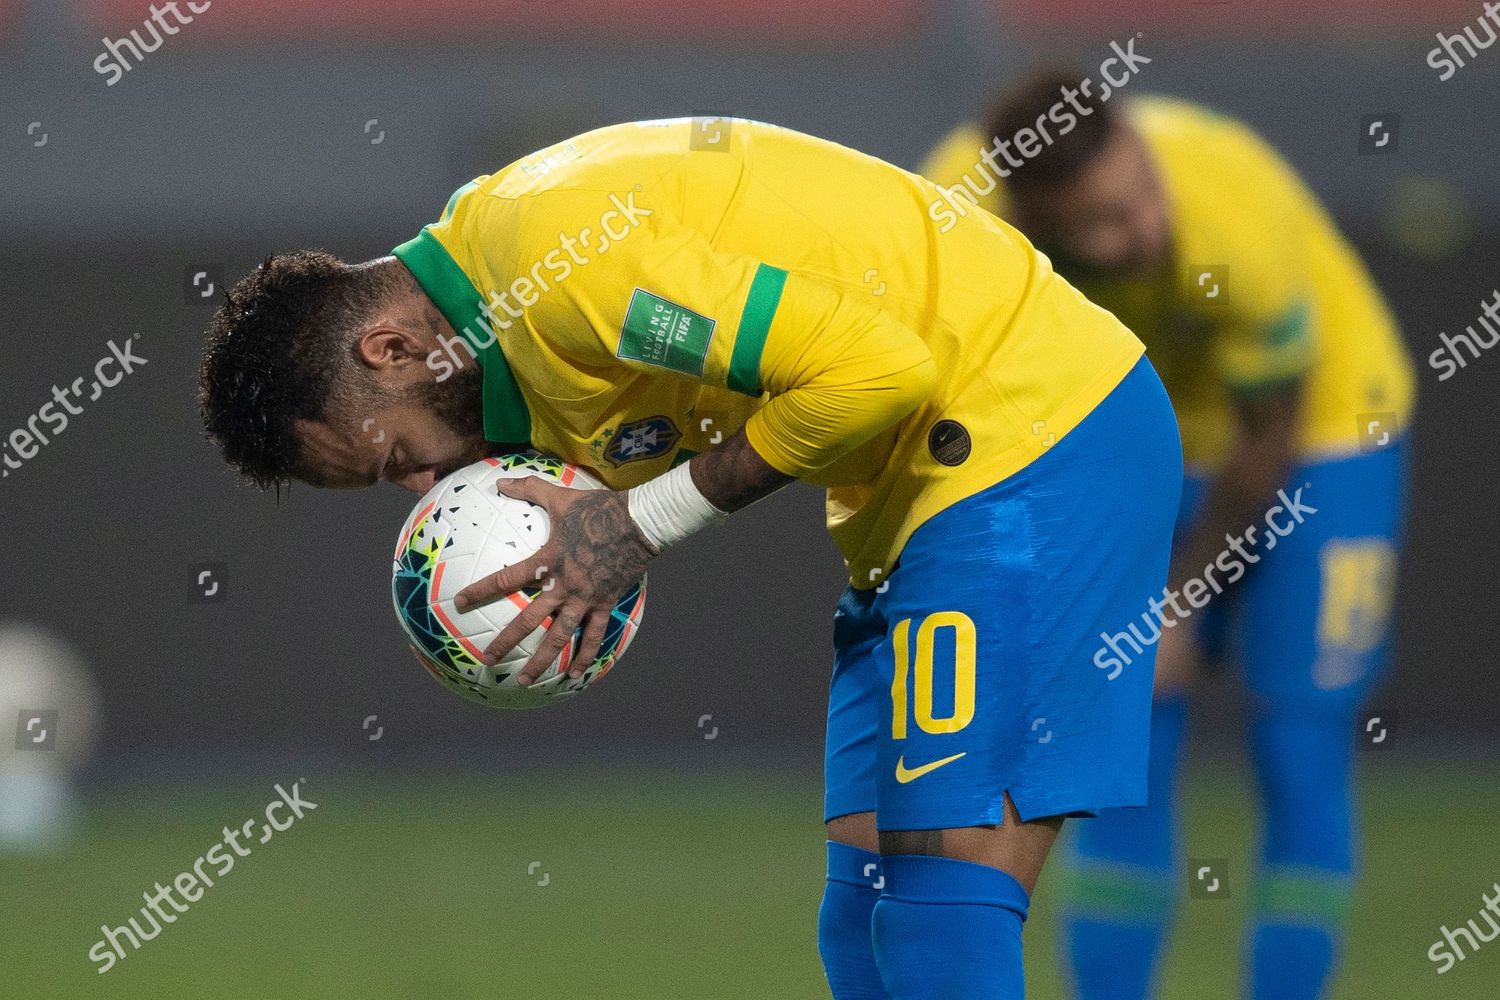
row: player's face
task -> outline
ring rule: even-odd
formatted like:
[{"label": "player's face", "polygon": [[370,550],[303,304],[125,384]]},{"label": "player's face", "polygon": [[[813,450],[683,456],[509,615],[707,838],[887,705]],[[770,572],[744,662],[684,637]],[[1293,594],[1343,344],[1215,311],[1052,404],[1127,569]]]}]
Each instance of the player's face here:
[{"label": "player's face", "polygon": [[481,378],[477,366],[470,366],[440,384],[430,380],[382,392],[384,401],[351,415],[330,416],[326,421],[300,421],[298,427],[302,448],[299,479],[321,488],[365,488],[383,480],[422,494],[448,474],[487,456],[489,448],[482,434]]},{"label": "player's face", "polygon": [[1089,268],[1120,274],[1144,273],[1167,263],[1171,252],[1171,222],[1164,190],[1148,150],[1138,133],[1127,126],[1121,127],[1098,157],[1073,182],[1055,189],[1028,193],[1017,202],[1017,217],[1022,229],[1043,245],[1053,247],[1067,257]]}]

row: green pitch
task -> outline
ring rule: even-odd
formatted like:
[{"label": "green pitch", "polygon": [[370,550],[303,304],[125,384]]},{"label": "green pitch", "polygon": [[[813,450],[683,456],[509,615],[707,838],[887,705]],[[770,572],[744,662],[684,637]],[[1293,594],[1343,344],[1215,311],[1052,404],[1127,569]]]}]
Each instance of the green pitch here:
[{"label": "green pitch", "polygon": [[[814,933],[823,862],[817,786],[797,780],[622,771],[607,781],[572,785],[518,778],[377,782],[302,773],[210,790],[143,793],[96,802],[80,842],[50,858],[0,858],[0,995],[54,997],[246,998],[629,998],[715,1000],[823,997]],[[1441,995],[1449,1000],[1490,997],[1500,968],[1500,941],[1438,978],[1424,954],[1443,924],[1461,923],[1480,909],[1479,895],[1500,877],[1500,853],[1494,848],[1500,789],[1484,775],[1398,770],[1383,763],[1365,769],[1366,869],[1337,998]],[[87,956],[104,922],[120,925],[141,905],[140,893],[190,867],[225,827],[260,814],[277,780],[287,786],[298,777],[318,809],[244,858],[171,926],[102,976]],[[1241,876],[1229,900],[1186,900],[1163,995],[1174,1000],[1233,998],[1247,888]],[[1250,815],[1238,771],[1199,773],[1190,803],[1189,853],[1231,859],[1231,874],[1245,872]],[[1061,997],[1046,877],[1027,931],[1030,996]]]}]

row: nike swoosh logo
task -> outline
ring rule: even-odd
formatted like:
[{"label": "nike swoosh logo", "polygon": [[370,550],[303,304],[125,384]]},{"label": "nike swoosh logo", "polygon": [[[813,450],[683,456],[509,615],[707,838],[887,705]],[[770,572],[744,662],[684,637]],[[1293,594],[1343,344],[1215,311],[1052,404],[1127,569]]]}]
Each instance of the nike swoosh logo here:
[{"label": "nike swoosh logo", "polygon": [[909,770],[904,763],[904,756],[898,759],[895,774],[897,782],[904,784],[910,782],[957,760],[967,755],[965,751]]}]

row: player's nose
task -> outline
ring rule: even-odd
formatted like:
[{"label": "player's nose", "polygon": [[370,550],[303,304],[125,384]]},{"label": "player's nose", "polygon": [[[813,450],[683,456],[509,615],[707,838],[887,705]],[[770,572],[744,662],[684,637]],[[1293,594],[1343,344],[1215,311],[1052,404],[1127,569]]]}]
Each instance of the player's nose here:
[{"label": "player's nose", "polygon": [[392,480],[395,484],[418,494],[425,494],[436,484],[437,478],[436,467],[428,466],[397,477]]}]

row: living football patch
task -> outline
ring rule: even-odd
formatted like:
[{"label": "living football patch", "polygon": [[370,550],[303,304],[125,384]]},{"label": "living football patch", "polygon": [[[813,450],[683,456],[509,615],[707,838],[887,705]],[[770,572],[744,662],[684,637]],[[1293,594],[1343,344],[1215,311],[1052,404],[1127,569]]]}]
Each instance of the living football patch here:
[{"label": "living football patch", "polygon": [[709,346],[717,321],[637,287],[628,306],[616,354],[621,358],[641,361],[698,377],[702,376]]}]

